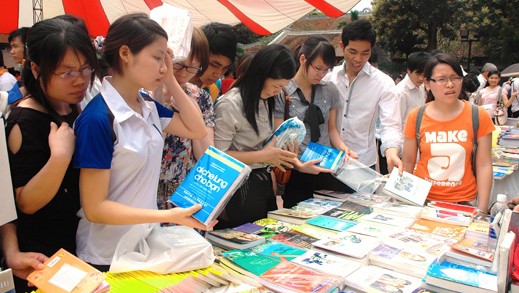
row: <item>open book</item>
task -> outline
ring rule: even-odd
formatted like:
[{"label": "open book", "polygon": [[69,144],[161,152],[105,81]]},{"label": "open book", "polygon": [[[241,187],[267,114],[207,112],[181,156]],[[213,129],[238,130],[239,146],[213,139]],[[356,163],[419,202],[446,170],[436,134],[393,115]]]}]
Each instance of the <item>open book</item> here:
[{"label": "open book", "polygon": [[401,201],[412,205],[423,206],[427,197],[432,184],[425,180],[407,172],[403,172],[402,176],[399,176],[399,169],[394,167],[386,183],[383,191],[396,199]]},{"label": "open book", "polygon": [[201,204],[202,208],[193,215],[194,218],[206,225],[210,225],[212,221],[216,219],[223,209],[231,197],[241,184],[247,177],[251,170],[247,165],[219,150],[211,146],[209,147],[170,198],[170,200],[174,205],[184,208],[190,207],[196,204]]}]

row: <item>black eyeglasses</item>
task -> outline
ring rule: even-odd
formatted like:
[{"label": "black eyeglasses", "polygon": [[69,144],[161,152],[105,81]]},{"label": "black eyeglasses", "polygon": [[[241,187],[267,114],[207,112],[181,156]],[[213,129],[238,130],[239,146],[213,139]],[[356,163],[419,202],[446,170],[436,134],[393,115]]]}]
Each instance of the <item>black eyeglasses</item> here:
[{"label": "black eyeglasses", "polygon": [[201,67],[197,67],[189,66],[179,63],[174,63],[173,66],[174,69],[177,70],[181,70],[185,68],[185,70],[189,73],[195,74],[199,73],[202,69]]},{"label": "black eyeglasses", "polygon": [[434,82],[438,85],[442,86],[446,85],[449,80],[450,80],[452,84],[458,84],[462,82],[463,78],[459,76],[453,76],[449,78],[443,78],[443,77],[435,79],[431,78],[429,80]]}]

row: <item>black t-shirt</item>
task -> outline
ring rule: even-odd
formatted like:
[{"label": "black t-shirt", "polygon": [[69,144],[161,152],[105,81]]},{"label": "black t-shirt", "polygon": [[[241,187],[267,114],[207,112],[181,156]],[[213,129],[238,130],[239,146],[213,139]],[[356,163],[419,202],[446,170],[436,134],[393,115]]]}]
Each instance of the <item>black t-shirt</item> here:
[{"label": "black t-shirt", "polygon": [[[79,195],[79,170],[72,168],[72,162],[68,168],[58,191],[52,200],[45,206],[32,215],[25,214],[18,210],[17,231],[20,251],[33,252],[40,252],[50,257],[60,248],[64,248],[71,253],[76,254],[76,243],[75,238],[79,219],[76,214],[80,208]],[[22,135],[22,144],[20,149],[15,155],[8,149],[13,188],[23,187],[41,170],[50,158],[50,151],[48,139],[52,119],[50,115],[30,108],[14,107],[7,120],[6,133],[7,138],[14,125],[19,125]],[[77,116],[76,112],[62,117],[71,126]],[[60,180],[60,178],[47,178],[47,180]]]}]

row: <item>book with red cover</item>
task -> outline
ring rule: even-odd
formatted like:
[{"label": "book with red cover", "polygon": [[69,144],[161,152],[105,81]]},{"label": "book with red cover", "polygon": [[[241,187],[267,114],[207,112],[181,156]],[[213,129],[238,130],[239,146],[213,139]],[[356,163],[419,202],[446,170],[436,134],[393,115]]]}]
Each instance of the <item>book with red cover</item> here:
[{"label": "book with red cover", "polygon": [[475,217],[478,213],[477,208],[472,206],[456,204],[447,202],[437,201],[432,201],[427,204],[427,205],[438,209],[450,210],[460,212],[468,216]]},{"label": "book with red cover", "polygon": [[331,292],[339,286],[340,280],[335,276],[315,271],[288,261],[283,261],[260,276],[259,281],[260,283],[276,292],[307,292],[322,293]]}]

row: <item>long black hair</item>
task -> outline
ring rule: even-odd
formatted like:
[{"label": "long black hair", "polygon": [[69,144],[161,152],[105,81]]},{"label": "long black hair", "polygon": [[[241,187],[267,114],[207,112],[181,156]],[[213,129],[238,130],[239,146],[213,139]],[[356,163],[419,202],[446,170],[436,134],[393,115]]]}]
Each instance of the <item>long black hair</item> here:
[{"label": "long black hair", "polygon": [[[98,65],[95,50],[86,31],[79,26],[62,19],[46,19],[35,24],[28,31],[26,47],[25,53],[26,59],[22,74],[22,77],[28,94],[45,108],[48,113],[52,116],[53,120],[59,124],[63,120],[60,116],[48,102],[45,92],[52,76],[64,57],[68,49],[72,49],[76,55],[83,55],[92,69],[98,70]],[[31,68],[31,63],[37,64],[39,68],[37,75],[33,75]],[[77,113],[77,109],[76,105],[71,105],[71,109]],[[90,82],[93,83],[95,76],[92,74]]]},{"label": "long black hair", "polygon": [[[245,117],[258,135],[259,131],[256,120],[256,116],[259,110],[260,95],[267,78],[278,79],[285,79],[290,80],[295,76],[296,70],[296,64],[289,50],[284,45],[273,44],[263,48],[256,53],[243,75],[237,80],[233,86],[239,88],[243,103]],[[272,124],[272,114],[274,107],[274,100],[271,96],[268,100],[269,114],[269,119]]]}]

